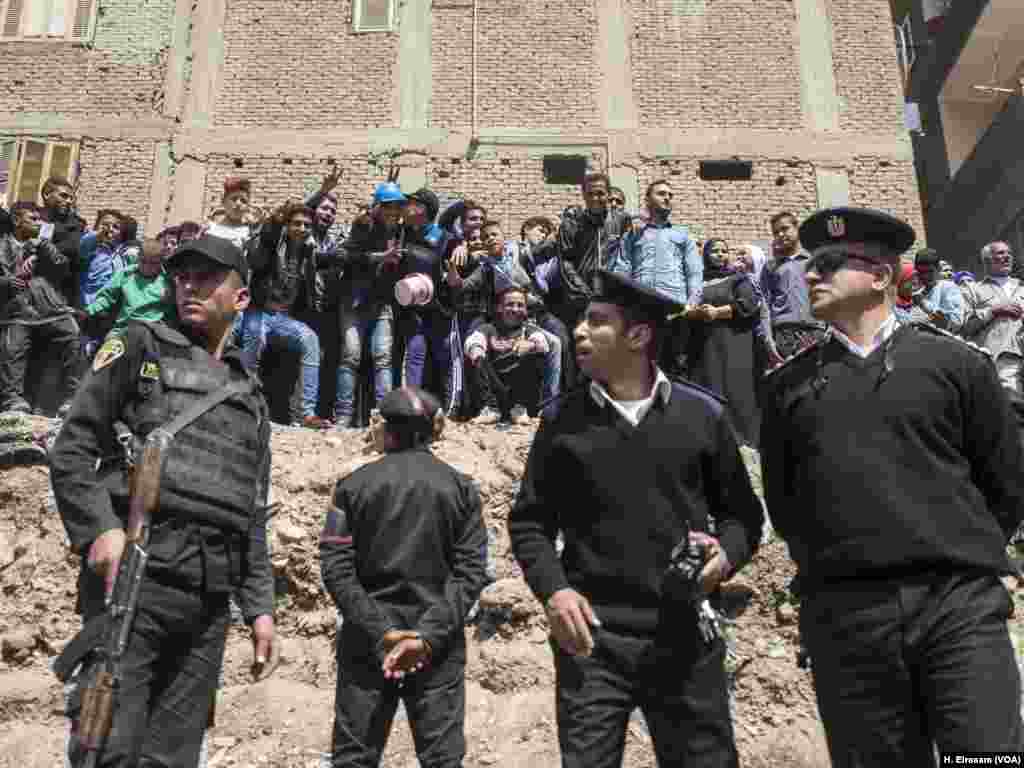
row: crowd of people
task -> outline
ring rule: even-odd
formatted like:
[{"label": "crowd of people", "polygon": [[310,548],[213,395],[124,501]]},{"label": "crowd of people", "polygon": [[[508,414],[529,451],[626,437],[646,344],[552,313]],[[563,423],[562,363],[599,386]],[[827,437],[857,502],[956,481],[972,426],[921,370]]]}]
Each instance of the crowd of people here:
[{"label": "crowd of people", "polygon": [[[61,356],[69,406],[50,459],[54,493],[73,548],[82,555],[79,606],[88,624],[103,619],[125,550],[127,511],[138,507],[130,440],[168,439],[142,597],[124,656],[113,728],[99,747],[81,732],[95,693],[77,688],[69,704],[71,761],[77,766],[101,749],[103,768],[156,764],[193,768],[209,724],[233,595],[253,633],[255,671],[265,669],[274,645],[274,586],[268,551],[269,413],[260,379],[281,376],[291,422],[313,430],[359,426],[379,410],[371,438],[383,457],[337,481],[319,541],[323,582],[342,615],[331,765],[378,765],[399,700],[404,701],[423,765],[459,767],[465,754],[465,622],[486,581],[487,538],[475,484],[430,452],[447,419],[542,417],[507,524],[512,551],[551,628],[559,744],[565,768],[620,766],[631,711],[642,708],[659,765],[738,766],[722,637],[712,605],[719,586],[748,564],[761,543],[766,510],[798,566],[801,624],[834,766],[935,765],[935,751],[1024,750],[1019,676],[1005,622],[1013,604],[998,577],[1014,571],[1005,548],[1024,518],[1021,370],[1024,293],[1009,245],[994,241],[979,254],[985,275],[953,275],[933,248],[903,258],[918,236],[907,223],[876,210],[841,208],[770,218],[771,251],[712,237],[700,243],[672,219],[673,184],[654,180],[634,213],[605,174],[590,174],[558,223],[531,216],[511,238],[480,200],[460,199],[443,209],[435,192],[383,182],[339,236],[336,167],[308,200],[293,199],[264,214],[251,205],[252,183],[232,176],[210,222],[172,227],[140,242],[128,216],[104,209],[89,232],[74,212],[74,190],[61,178],[46,182],[43,208],[18,202],[0,246],[4,406],[25,411],[24,362],[36,346]],[[765,505],[755,495],[742,446],[762,452]],[[72,674],[96,649],[74,641],[58,666]]]},{"label": "crowd of people", "polygon": [[[288,403],[279,409],[291,423],[317,429],[366,425],[369,413],[390,389],[405,384],[435,393],[450,416],[469,419],[485,412],[504,425],[522,414],[537,415],[545,403],[576,385],[575,330],[590,295],[589,281],[598,268],[626,274],[682,303],[660,361],[669,375],[685,377],[727,397],[731,414],[744,443],[756,448],[759,442],[758,382],[763,374],[822,336],[825,327],[810,316],[797,216],[782,211],[770,220],[771,254],[752,243],[730,244],[713,236],[700,243],[672,219],[673,189],[666,179],[649,184],[640,211],[627,212],[624,194],[601,173],[585,177],[581,204],[567,207],[558,223],[540,215],[528,218],[514,234],[488,215],[486,201],[460,199],[441,210],[438,196],[428,188],[405,192],[393,181],[380,184],[350,223],[339,222],[337,188],[342,168],[335,166],[308,200],[291,199],[269,212],[252,204],[252,182],[236,176],[225,180],[222,198],[206,223],[181,222],[143,241],[131,215],[104,207],[91,228],[75,213],[75,189],[63,178],[50,178],[42,188],[43,207],[21,201],[0,216],[0,409],[28,412],[33,406],[25,392],[26,369],[34,354],[61,361],[62,402],[67,402],[107,333],[119,334],[130,320],[156,321],[174,314],[171,287],[162,264],[178,246],[204,234],[225,239],[244,251],[252,274],[251,304],[236,324],[234,338],[249,368],[283,381]],[[1007,244],[994,241],[980,253],[985,275],[954,271],[932,248],[904,264],[895,312],[900,321],[924,321],[996,349],[1006,384],[1019,388],[1022,296]]]}]

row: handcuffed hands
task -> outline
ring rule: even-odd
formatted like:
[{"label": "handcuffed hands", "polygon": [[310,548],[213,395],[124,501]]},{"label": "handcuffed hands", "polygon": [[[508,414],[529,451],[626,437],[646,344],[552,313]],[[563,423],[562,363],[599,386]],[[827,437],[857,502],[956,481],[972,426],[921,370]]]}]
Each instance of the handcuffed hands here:
[{"label": "handcuffed hands", "polygon": [[385,655],[382,665],[382,670],[386,679],[393,680],[400,680],[406,675],[418,672],[425,668],[430,662],[431,650],[430,645],[417,632],[409,630],[393,630],[386,632],[382,641],[382,649]]}]

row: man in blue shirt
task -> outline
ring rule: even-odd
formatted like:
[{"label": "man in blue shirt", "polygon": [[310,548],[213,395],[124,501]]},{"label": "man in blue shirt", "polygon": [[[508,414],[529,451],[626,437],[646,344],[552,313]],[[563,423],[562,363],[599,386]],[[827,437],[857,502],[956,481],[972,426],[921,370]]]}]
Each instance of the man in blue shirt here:
[{"label": "man in blue shirt", "polygon": [[[608,270],[624,275],[669,297],[690,310],[700,304],[703,290],[703,259],[687,228],[670,223],[673,193],[667,180],[656,180],[648,186],[645,196],[648,215],[642,226],[627,233],[622,239],[620,249],[611,251]],[[661,364],[669,375],[682,373],[686,368],[682,353],[686,348],[688,334],[685,313],[683,317],[675,320],[662,354]]]}]

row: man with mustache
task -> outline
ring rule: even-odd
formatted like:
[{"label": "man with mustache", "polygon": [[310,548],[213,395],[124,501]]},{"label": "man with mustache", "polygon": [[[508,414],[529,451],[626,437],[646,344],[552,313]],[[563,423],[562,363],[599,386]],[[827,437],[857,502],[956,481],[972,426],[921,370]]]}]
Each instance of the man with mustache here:
[{"label": "man with mustache", "polygon": [[901,256],[916,240],[911,226],[881,211],[838,207],[814,213],[800,226],[800,241],[810,254],[805,273],[812,316],[831,325],[828,336],[769,375],[763,423],[764,486],[771,519],[797,564],[802,594],[799,628],[812,662],[817,698],[835,768],[908,765],[934,767],[933,743],[944,753],[1023,749],[1024,735],[1020,714],[1020,678],[1006,623],[1014,605],[999,577],[1012,572],[1005,547],[1024,515],[1024,472],[1021,441],[990,355],[928,322],[897,323],[893,308]]}]

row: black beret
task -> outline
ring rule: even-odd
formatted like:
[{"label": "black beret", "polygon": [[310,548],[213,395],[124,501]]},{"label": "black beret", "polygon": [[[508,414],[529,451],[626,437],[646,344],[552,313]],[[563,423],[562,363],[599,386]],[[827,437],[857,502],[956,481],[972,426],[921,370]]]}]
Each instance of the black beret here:
[{"label": "black beret", "polygon": [[654,320],[660,323],[666,321],[669,315],[679,313],[685,309],[685,305],[666,295],[625,275],[605,270],[597,270],[593,276],[591,301],[613,304],[645,311]]},{"label": "black beret", "polygon": [[381,401],[379,407],[380,415],[393,427],[408,429],[418,432],[432,432],[434,419],[441,406],[438,400],[429,393],[415,387],[403,387],[390,391]]},{"label": "black beret", "polygon": [[804,248],[811,252],[822,246],[841,243],[876,243],[882,245],[895,254],[900,254],[909,249],[916,239],[916,233],[909,224],[885,212],[864,208],[838,207],[816,211],[802,223],[799,229],[799,236]]}]

